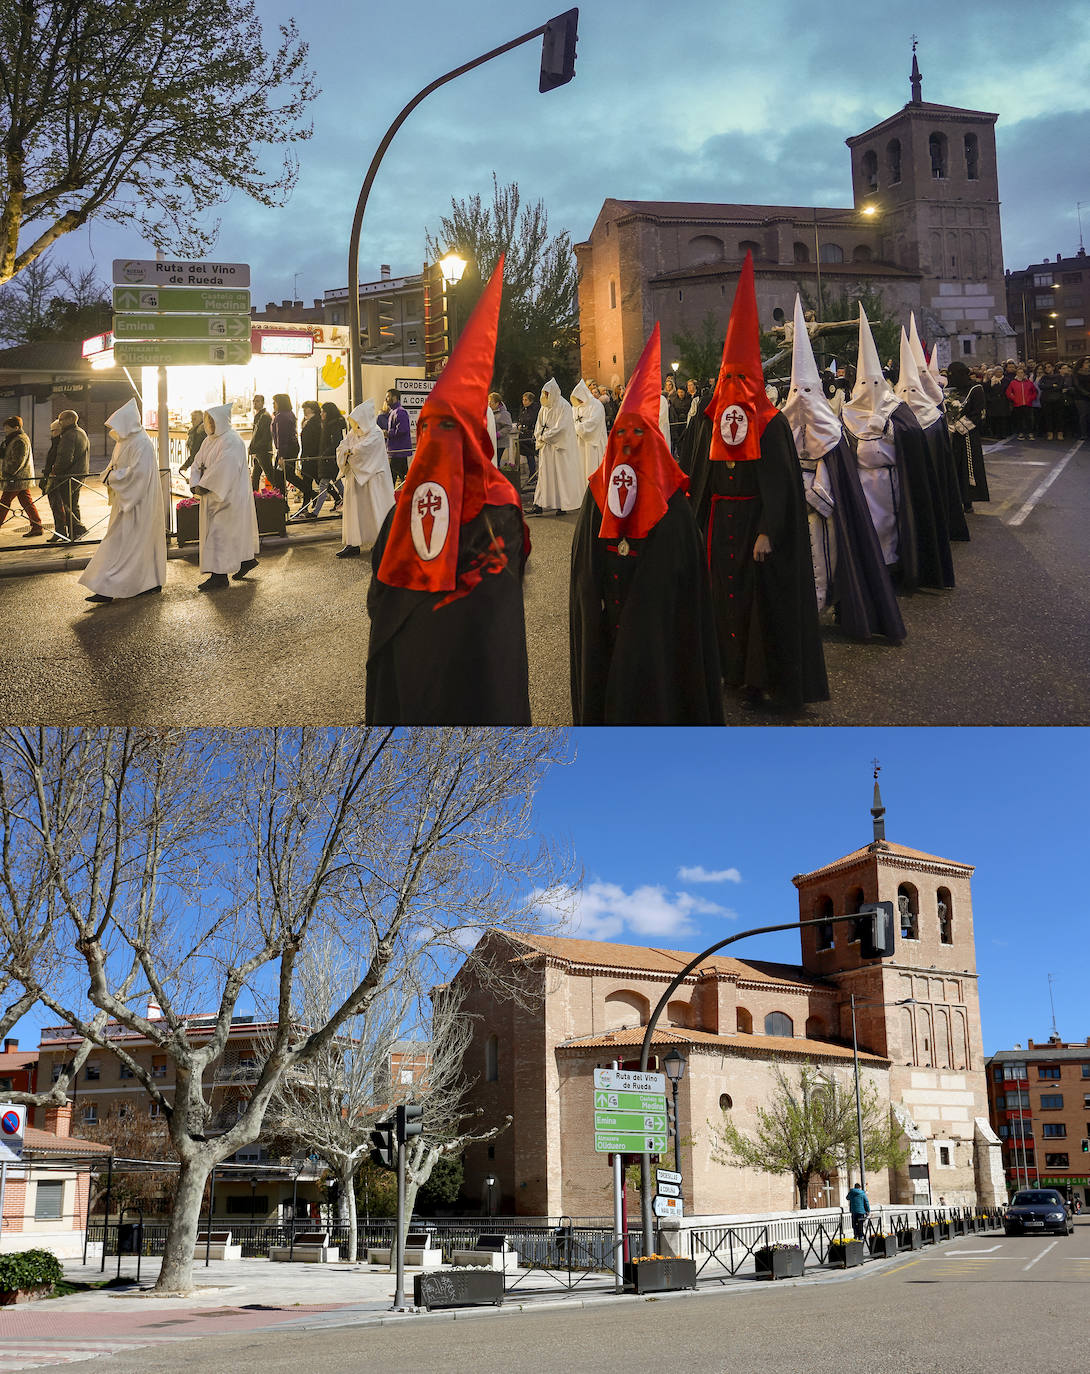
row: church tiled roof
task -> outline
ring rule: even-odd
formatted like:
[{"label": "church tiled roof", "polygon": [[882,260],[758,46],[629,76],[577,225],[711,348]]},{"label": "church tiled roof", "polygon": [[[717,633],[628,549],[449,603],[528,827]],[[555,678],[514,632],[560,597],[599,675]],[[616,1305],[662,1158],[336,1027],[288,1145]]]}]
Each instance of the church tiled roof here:
[{"label": "church tiled roof", "polygon": [[[769,1056],[798,1056],[831,1058],[852,1060],[853,1054],[851,1047],[828,1041],[805,1037],[763,1036],[740,1033],[719,1034],[673,1026],[657,1027],[652,1037],[652,1046],[683,1044],[711,1046],[744,1053],[755,1052]],[[609,1047],[630,1048],[642,1045],[646,1027],[637,1026],[592,1035],[577,1037],[562,1043],[556,1047],[564,1050]],[[887,1065],[888,1059],[860,1049],[859,1060],[872,1065]]]},{"label": "church tiled roof", "polygon": [[963,871],[967,876],[974,871],[974,866],[938,856],[887,841],[880,841],[877,845],[873,844],[865,846],[807,873],[796,875],[792,880],[796,886],[808,879],[857,862],[877,852],[896,858],[914,859]]}]

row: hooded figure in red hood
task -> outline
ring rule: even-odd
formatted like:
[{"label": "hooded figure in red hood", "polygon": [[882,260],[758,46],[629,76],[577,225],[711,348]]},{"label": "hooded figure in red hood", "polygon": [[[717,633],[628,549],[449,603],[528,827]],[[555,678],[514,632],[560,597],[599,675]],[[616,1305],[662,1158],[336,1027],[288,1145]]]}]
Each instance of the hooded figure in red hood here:
[{"label": "hooded figure in red hood", "polygon": [[756,705],[768,698],[779,708],[798,712],[805,702],[828,699],[828,689],[820,632],[801,471],[789,422],[769,403],[764,387],[752,256],[748,253],[741,271],[725,339],[722,364],[711,402],[689,427],[682,464],[692,473],[691,498],[704,543],[714,602],[723,679],[730,686],[742,688],[746,705]]},{"label": "hooded figure in red hood", "polygon": [[524,531],[519,493],[494,465],[484,417],[494,362],[503,272],[501,259],[421,412],[417,427],[418,450],[372,551],[372,579],[367,598],[371,627],[367,666],[366,719],[368,724],[529,724],[528,675],[521,579]]},{"label": "hooded figure in red hood", "polygon": [[675,461],[659,427],[660,365],[659,327],[657,323],[627,388],[612,427],[602,463],[590,477],[573,540],[570,598],[571,681],[573,718],[575,724],[723,724],[723,709],[714,622],[700,538],[686,495],[688,480]]}]

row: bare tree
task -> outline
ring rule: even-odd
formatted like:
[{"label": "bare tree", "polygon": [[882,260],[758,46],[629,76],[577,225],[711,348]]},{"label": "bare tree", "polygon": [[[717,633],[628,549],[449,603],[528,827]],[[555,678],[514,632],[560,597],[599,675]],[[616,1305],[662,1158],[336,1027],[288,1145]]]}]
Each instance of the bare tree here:
[{"label": "bare tree", "polygon": [[[419,975],[440,980],[480,932],[533,930],[541,924],[534,891],[564,881],[568,865],[533,830],[533,799],[541,777],[567,750],[562,731],[470,729],[56,730],[9,728],[0,733],[0,889],[14,931],[46,929],[52,952],[48,977],[32,959],[13,960],[9,978],[93,1043],[111,1050],[160,1106],[180,1167],[158,1290],[188,1291],[201,1198],[211,1167],[258,1139],[271,1098],[284,1075],[315,1056],[386,991],[410,952]],[[229,1129],[213,1133],[210,1070],[223,1056],[239,998],[273,1006],[276,1025],[252,1090]],[[297,968],[307,948],[328,940],[359,960],[359,979],[321,1024],[298,1029],[293,1013]],[[125,1034],[152,1042],[173,1063],[173,1092],[126,1048]],[[212,1008],[195,1034],[189,1025],[195,1008]],[[162,1011],[153,1018],[144,1013],[149,997]]]},{"label": "bare tree", "polygon": [[44,254],[33,262],[13,281],[0,287],[0,342],[14,345],[44,339],[81,339],[96,332],[104,332],[111,327],[112,306],[107,288],[98,278],[95,268],[78,269],[55,265],[50,255]]},{"label": "bare tree", "polygon": [[[859,1161],[858,1136],[854,1086],[847,1087],[809,1061],[800,1065],[796,1080],[779,1061],[775,1065],[776,1086],[764,1105],[757,1108],[756,1128],[747,1136],[726,1115],[721,1125],[712,1127],[712,1156],[718,1163],[748,1167],[771,1174],[791,1174],[798,1192],[800,1208],[807,1208],[810,1179],[815,1175],[827,1175],[839,1166]],[[874,1084],[864,1084],[861,1091],[864,1159],[869,1168],[893,1167],[906,1156],[900,1142],[900,1132],[880,1105]]]},{"label": "bare tree", "polygon": [[[213,244],[218,225],[198,223],[198,214],[240,190],[266,207],[285,203],[298,173],[289,147],[312,134],[303,117],[317,92],[294,21],[281,27],[275,51],[267,51],[255,0],[13,0],[0,5],[0,285],[22,271],[59,238],[97,217],[136,227],[150,243],[182,253],[198,253]],[[278,172],[262,165],[263,152],[278,147],[289,149]]]}]

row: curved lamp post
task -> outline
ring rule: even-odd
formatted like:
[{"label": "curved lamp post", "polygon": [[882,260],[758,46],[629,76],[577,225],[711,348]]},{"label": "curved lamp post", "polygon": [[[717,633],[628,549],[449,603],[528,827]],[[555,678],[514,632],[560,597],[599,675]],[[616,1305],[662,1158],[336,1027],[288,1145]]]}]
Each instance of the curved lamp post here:
[{"label": "curved lamp post", "polygon": [[685,1057],[674,1047],[663,1057],[663,1066],[671,1085],[673,1110],[675,1171],[681,1173],[681,1155],[678,1107],[678,1092],[680,1082],[684,1076],[687,1065]]}]

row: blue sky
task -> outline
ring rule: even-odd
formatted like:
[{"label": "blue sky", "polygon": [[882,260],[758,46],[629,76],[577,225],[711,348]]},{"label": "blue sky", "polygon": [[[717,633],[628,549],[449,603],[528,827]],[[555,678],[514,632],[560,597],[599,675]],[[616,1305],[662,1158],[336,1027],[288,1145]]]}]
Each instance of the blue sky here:
[{"label": "blue sky", "polygon": [[[889,7],[848,0],[833,8],[791,0],[724,6],[720,0],[692,0],[681,9],[643,0],[591,0],[582,5],[576,76],[571,85],[538,95],[539,43],[528,44],[430,96],[398,133],[377,180],[365,223],[360,272],[365,281],[386,261],[396,273],[420,270],[427,229],[435,230],[451,199],[489,191],[492,172],[548,205],[552,227],[585,239],[605,197],[838,205],[850,203],[849,156],[843,140],[893,113],[909,99],[910,34],[919,34],[925,100],[997,112],[1005,259],[1011,268],[1077,248],[1076,201],[1085,201],[1090,233],[1090,168],[1085,157],[1090,106],[1090,36],[1084,0],[1052,0],[1045,18],[1018,0],[980,0],[953,7],[939,0]],[[295,11],[323,92],[312,108],[316,137],[301,146],[302,176],[291,204],[271,213],[239,197],[219,209],[223,223],[216,255],[252,263],[255,302],[291,297],[297,277],[299,295],[308,299],[347,281],[346,236],[362,177],[378,140],[401,106],[434,77],[542,23],[553,11],[549,0],[511,0],[503,6],[421,0],[404,11],[357,0],[331,0],[303,8],[293,0],[260,0],[259,10],[272,26]],[[63,252],[83,263],[94,257],[106,277],[112,257],[151,255],[136,234],[101,223],[66,239]]]},{"label": "blue sky", "polygon": [[[568,836],[585,871],[584,936],[698,951],[738,929],[798,919],[797,895],[790,880],[871,841],[872,758],[879,757],[889,840],[975,866],[972,898],[986,1052],[1048,1038],[1051,1026],[1048,974],[1053,973],[1058,1031],[1067,1042],[1090,1037],[1085,988],[1086,877],[1086,779],[1090,757],[1089,732],[1072,729],[785,729],[577,731],[577,763],[551,773],[540,798],[540,824]],[[788,933],[738,943],[732,955],[798,962],[799,937]],[[722,875],[718,881],[695,881],[683,869]]]}]

